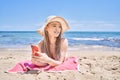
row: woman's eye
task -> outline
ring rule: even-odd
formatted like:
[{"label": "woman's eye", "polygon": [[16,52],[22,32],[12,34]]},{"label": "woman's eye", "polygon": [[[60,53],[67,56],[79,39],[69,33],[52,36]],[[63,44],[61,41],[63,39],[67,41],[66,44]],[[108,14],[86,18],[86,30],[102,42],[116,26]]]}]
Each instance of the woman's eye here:
[{"label": "woman's eye", "polygon": [[52,26],[55,27],[57,26]]}]

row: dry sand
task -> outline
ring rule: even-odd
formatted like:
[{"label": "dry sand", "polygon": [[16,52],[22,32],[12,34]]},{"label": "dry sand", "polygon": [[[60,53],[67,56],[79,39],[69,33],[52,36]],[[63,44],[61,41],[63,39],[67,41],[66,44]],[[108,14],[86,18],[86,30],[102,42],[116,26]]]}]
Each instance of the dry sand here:
[{"label": "dry sand", "polygon": [[94,47],[94,50],[92,46],[87,47],[83,47],[79,46],[80,47],[72,47],[68,49],[68,56],[78,56],[79,58],[78,63],[79,61],[79,71],[72,71],[54,72],[50,72],[40,71],[38,72],[34,71],[30,71],[26,73],[20,74],[22,73],[6,73],[5,71],[10,68],[12,67],[18,62],[30,59],[31,57],[30,58],[31,53],[31,49],[29,47],[27,48],[18,48],[14,49],[16,48],[7,49],[9,48],[0,49],[0,80],[120,80],[120,50],[117,50],[105,47]]}]

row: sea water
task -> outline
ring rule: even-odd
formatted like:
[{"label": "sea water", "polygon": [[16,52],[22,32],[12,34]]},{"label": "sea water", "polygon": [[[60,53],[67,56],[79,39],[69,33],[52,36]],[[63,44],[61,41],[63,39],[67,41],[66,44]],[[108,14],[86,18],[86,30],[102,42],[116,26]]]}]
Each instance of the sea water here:
[{"label": "sea water", "polygon": [[[114,47],[120,48],[120,32],[80,32],[73,31],[69,32],[66,32],[61,36],[67,38],[69,43],[69,46],[87,45],[103,46]],[[0,31],[0,48],[11,47],[15,47],[24,46],[32,44],[37,44],[41,39],[42,41],[43,37],[39,35],[36,31]]]}]

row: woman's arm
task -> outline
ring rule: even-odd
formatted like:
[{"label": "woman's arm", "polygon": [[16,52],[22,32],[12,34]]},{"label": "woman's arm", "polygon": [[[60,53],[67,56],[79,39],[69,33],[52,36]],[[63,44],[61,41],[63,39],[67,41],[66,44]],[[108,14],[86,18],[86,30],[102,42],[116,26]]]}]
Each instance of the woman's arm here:
[{"label": "woman's arm", "polygon": [[[41,49],[38,50],[40,50],[39,53],[40,51],[40,56],[39,57],[35,56],[33,57],[36,58],[37,61],[40,61],[48,64],[52,66],[56,66],[62,64],[65,59],[67,56],[65,55],[67,55],[68,41],[67,39],[62,39],[61,42],[61,53],[59,54],[61,54],[59,62],[58,60],[55,60],[47,56],[47,54],[43,53],[41,53]],[[41,44],[39,44],[39,47],[41,47]]]},{"label": "woman's arm", "polygon": [[[31,59],[32,63],[33,63],[38,66],[43,66],[47,64],[47,62],[46,64],[44,60],[40,60],[39,57],[39,56],[43,56],[40,54],[44,54],[42,53],[41,52],[41,47],[40,49],[42,42],[41,40],[38,45],[33,45],[36,47],[34,48],[38,48],[37,49],[36,53],[34,50],[34,52],[32,51]],[[35,55],[36,54],[38,55]]]}]

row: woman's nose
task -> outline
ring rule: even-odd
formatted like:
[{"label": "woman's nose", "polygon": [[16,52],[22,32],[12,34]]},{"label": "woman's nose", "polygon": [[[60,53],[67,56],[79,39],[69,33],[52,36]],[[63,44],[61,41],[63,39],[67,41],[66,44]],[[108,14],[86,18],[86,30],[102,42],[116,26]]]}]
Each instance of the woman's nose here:
[{"label": "woman's nose", "polygon": [[56,27],[55,30],[58,30],[58,27]]}]

